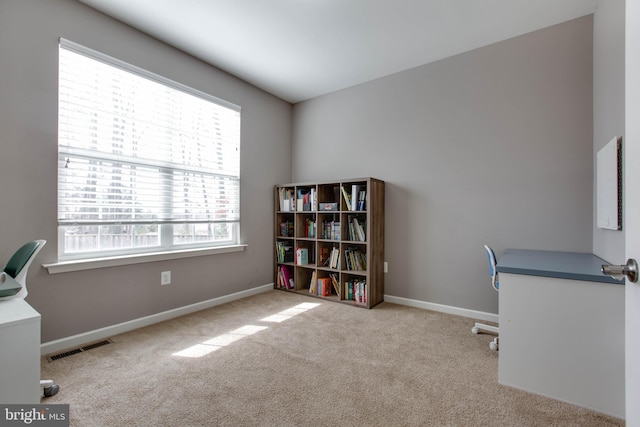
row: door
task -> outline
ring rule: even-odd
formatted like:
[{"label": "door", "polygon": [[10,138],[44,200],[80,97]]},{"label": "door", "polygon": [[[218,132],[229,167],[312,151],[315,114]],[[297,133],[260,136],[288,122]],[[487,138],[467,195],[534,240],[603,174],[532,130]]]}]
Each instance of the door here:
[{"label": "door", "polygon": [[[625,109],[625,135],[624,150],[625,154],[624,169],[625,241],[625,257],[640,260],[640,1],[636,0],[626,0],[625,87],[626,104]],[[625,402],[627,427],[640,427],[640,368],[640,282],[633,284],[628,279],[625,288],[625,338],[626,342],[625,363]]]}]

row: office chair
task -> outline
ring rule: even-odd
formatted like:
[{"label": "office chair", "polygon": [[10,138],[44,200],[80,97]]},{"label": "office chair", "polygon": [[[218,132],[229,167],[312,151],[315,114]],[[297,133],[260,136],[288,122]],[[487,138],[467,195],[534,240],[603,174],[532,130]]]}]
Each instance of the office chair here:
[{"label": "office chair", "polygon": [[[499,285],[498,274],[496,268],[496,259],[495,254],[491,247],[484,245],[487,257],[489,268],[489,272],[491,279],[492,287],[497,291],[499,291]],[[492,333],[499,334],[499,327],[476,322],[472,329],[472,333],[478,334],[480,330]],[[498,350],[499,342],[499,336],[496,336],[493,341],[489,345],[490,349],[495,351]]]},{"label": "office chair", "polygon": [[21,287],[19,291],[14,295],[10,295],[0,298],[2,300],[13,298],[25,299],[28,293],[26,285],[26,279],[29,268],[39,251],[43,248],[46,243],[46,240],[36,240],[25,244],[13,254],[7,263],[2,272],[13,278]]},{"label": "office chair", "polygon": [[[27,274],[30,266],[39,252],[46,244],[46,240],[36,240],[25,244],[19,249],[14,254],[9,260],[1,273],[12,277],[17,283],[21,285],[21,289],[16,294],[0,298],[0,301],[12,298],[17,298],[24,299],[28,293],[26,283]],[[59,390],[59,386],[54,384],[52,380],[40,380],[40,386],[43,390],[44,397],[49,397],[57,394]]]}]

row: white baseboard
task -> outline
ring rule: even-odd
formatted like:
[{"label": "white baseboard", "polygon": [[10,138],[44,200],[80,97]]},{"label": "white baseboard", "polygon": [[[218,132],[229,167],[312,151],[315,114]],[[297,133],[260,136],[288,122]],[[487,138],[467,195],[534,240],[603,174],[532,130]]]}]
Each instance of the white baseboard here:
[{"label": "white baseboard", "polygon": [[271,290],[275,287],[272,283],[205,301],[147,316],[129,321],[76,335],[44,343],[41,344],[41,355],[46,355],[77,347],[87,343],[104,339],[119,334],[181,316],[236,300]]},{"label": "white baseboard", "polygon": [[496,314],[472,310],[456,307],[422,301],[387,295],[384,295],[384,301],[387,302],[429,310],[451,314],[457,315],[473,319],[498,323],[500,317]]}]

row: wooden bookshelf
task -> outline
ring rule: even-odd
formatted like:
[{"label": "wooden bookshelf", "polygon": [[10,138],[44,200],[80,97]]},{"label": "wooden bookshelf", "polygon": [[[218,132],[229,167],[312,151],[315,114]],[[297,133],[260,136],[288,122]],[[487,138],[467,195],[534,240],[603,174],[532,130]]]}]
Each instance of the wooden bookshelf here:
[{"label": "wooden bookshelf", "polygon": [[[275,186],[275,221],[274,288],[370,309],[384,300],[384,226],[385,182],[374,178],[361,178],[327,182],[283,184]],[[319,280],[328,290],[317,284]],[[299,263],[306,258],[307,264]]]}]

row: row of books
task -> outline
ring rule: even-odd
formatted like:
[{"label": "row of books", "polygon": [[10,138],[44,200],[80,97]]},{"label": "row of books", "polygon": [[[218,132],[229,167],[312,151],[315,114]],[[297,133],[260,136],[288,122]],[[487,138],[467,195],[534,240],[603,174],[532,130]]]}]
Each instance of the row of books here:
[{"label": "row of books", "polygon": [[350,248],[345,249],[345,265],[347,270],[354,270],[363,271],[367,269],[367,264],[366,255],[361,251],[357,248]]},{"label": "row of books", "polygon": [[278,188],[278,194],[280,211],[286,212],[301,211],[316,211],[318,203],[317,200],[317,193],[315,187],[307,188],[299,188],[296,193],[293,189],[281,187],[282,188]]},{"label": "row of books", "polygon": [[309,292],[311,295],[322,296],[331,296],[334,290],[336,295],[340,295],[340,284],[335,274],[332,274],[328,277],[318,278],[316,271],[314,271],[311,278],[309,285]]},{"label": "row of books", "polygon": [[294,262],[294,254],[293,247],[286,242],[276,241],[276,247],[277,259],[279,263]]},{"label": "row of books", "polygon": [[276,287],[282,289],[294,289],[294,283],[293,274],[291,270],[288,266],[278,266],[277,273],[277,282]]},{"label": "row of books", "polygon": [[341,189],[344,200],[348,210],[355,211],[364,211],[366,208],[366,189],[362,186],[357,184],[353,184],[351,190],[350,194],[344,186],[341,186]]},{"label": "row of books", "polygon": [[336,240],[340,240],[341,236],[341,225],[340,221],[323,221],[322,235],[322,239]]},{"label": "row of books", "polygon": [[[366,220],[361,223],[358,218],[349,216],[348,225],[348,240],[366,242],[366,236],[365,232],[366,226]],[[326,221],[322,223],[321,238],[328,240],[340,240],[341,236],[341,221]],[[294,237],[294,225],[293,221],[285,221],[280,223],[280,237]],[[306,238],[315,238],[317,231],[317,224],[315,220],[308,218],[306,220],[304,234]]]},{"label": "row of books", "polygon": [[[316,271],[313,271],[309,285],[309,294],[319,296],[341,295],[341,286],[336,274],[330,274],[329,277],[318,277]],[[345,288],[344,299],[361,303],[367,303],[367,287],[366,280],[358,279],[345,280]],[[278,266],[278,275],[276,287],[282,289],[295,289],[293,275],[291,269],[287,266]]]},{"label": "row of books", "polygon": [[[303,188],[298,188],[296,192],[293,188],[282,187],[278,189],[278,194],[280,211],[284,212],[303,211],[318,211],[318,206],[317,192],[315,187]],[[366,185],[352,184],[350,193],[345,186],[341,186],[341,192],[348,210],[353,211],[362,211],[366,210]],[[322,210],[334,210],[331,202],[323,202],[328,208]]]},{"label": "row of books", "polygon": [[[366,241],[366,236],[365,232],[366,226],[366,221],[360,222],[358,218],[349,216],[348,225],[348,239],[352,241]],[[322,223],[321,238],[329,240],[340,240],[341,236],[341,221],[326,221]],[[280,223],[280,237],[294,237],[294,221],[284,221]],[[317,231],[317,225],[315,220],[308,218],[306,219],[304,235],[309,238],[315,238]]]},{"label": "row of books", "polygon": [[297,191],[297,200],[296,211],[317,211],[317,196],[316,189],[313,187],[310,188],[299,188]]},{"label": "row of books", "polygon": [[282,188],[278,188],[278,196],[279,200],[280,210],[286,212],[294,210],[295,197],[295,193],[293,189],[281,187]]},{"label": "row of books", "polygon": [[309,252],[309,248],[296,248],[294,253],[294,248],[286,242],[276,241],[276,245],[277,263],[293,263],[295,258],[295,263],[299,265],[307,265],[310,261]]},{"label": "row of books", "polygon": [[359,241],[366,242],[366,235],[365,231],[366,227],[366,219],[361,224],[357,217],[348,216],[348,221],[349,226],[348,231],[348,239],[352,241]]},{"label": "row of books", "polygon": [[[345,249],[345,255],[344,260],[346,269],[352,271],[365,271],[367,268],[367,259],[365,254],[357,248],[349,248]],[[332,247],[330,253],[328,247],[320,247],[320,261],[319,265],[335,269],[340,269],[341,260],[339,247]],[[277,259],[279,263],[294,262],[294,254],[293,247],[284,242],[276,241]],[[295,263],[298,265],[308,265],[310,261],[309,252],[309,248],[296,248],[295,253]]]},{"label": "row of books", "polygon": [[367,285],[365,280],[359,279],[355,279],[353,280],[346,280],[344,284],[345,286],[345,293],[344,298],[347,300],[352,300],[358,303],[367,303]]},{"label": "row of books", "polygon": [[294,237],[294,222],[292,221],[285,221],[280,223],[280,236],[283,237]]},{"label": "row of books", "polygon": [[326,252],[328,251],[328,247],[321,247],[321,266],[326,267],[337,269],[341,268],[340,267],[340,250],[336,247],[332,248],[330,253],[325,257]]},{"label": "row of books", "polygon": [[305,237],[311,238],[315,238],[316,236],[316,221],[310,218],[307,218],[305,224]]}]

